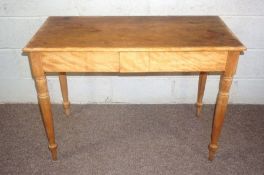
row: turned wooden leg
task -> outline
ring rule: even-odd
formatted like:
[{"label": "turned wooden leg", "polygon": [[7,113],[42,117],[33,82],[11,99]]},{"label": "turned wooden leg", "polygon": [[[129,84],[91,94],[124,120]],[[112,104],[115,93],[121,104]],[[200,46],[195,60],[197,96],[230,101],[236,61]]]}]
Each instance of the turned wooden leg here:
[{"label": "turned wooden leg", "polygon": [[199,117],[202,109],[202,102],[204,94],[205,87],[207,78],[207,73],[205,72],[201,72],[199,76],[198,92],[196,107],[197,107],[196,115]]},{"label": "turned wooden leg", "polygon": [[60,73],[59,74],[59,78],[61,90],[62,95],[63,99],[64,114],[65,113],[68,117],[70,114],[70,105],[68,97],[68,93],[67,80],[66,73],[64,72]]},{"label": "turned wooden leg", "polygon": [[52,155],[52,159],[55,160],[57,159],[57,145],[55,142],[55,138],[53,122],[50,100],[48,92],[47,82],[46,77],[42,68],[41,58],[38,54],[32,53],[30,55],[30,59],[32,71],[34,78],[35,78],[36,88],[38,96],[39,105],[41,110],[43,123],[44,125],[49,144],[49,146],[48,146],[50,150]]},{"label": "turned wooden leg", "polygon": [[213,160],[215,156],[215,154],[218,148],[218,141],[221,131],[227,106],[228,104],[229,92],[232,82],[233,76],[235,73],[239,56],[239,52],[229,52],[228,56],[225,70],[221,76],[220,82],[218,95],[216,105],[214,117],[213,121],[211,138],[211,142],[208,147],[209,149],[209,160]]}]

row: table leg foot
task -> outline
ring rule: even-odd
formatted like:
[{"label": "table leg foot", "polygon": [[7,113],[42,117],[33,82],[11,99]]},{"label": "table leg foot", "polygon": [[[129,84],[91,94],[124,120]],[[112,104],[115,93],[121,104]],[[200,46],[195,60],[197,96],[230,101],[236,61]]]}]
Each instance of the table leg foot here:
[{"label": "table leg foot", "polygon": [[70,114],[70,103],[68,102],[63,102],[64,114],[67,116],[71,115]]},{"label": "table leg foot", "polygon": [[196,116],[199,117],[200,117],[202,109],[202,103],[196,103]]},{"label": "table leg foot", "polygon": [[218,146],[213,144],[209,144],[208,148],[209,150],[209,155],[208,160],[213,161],[213,160],[215,157]]},{"label": "table leg foot", "polygon": [[52,144],[54,145],[50,145],[48,146],[50,151],[51,151],[52,159],[53,160],[57,160],[57,144]]}]

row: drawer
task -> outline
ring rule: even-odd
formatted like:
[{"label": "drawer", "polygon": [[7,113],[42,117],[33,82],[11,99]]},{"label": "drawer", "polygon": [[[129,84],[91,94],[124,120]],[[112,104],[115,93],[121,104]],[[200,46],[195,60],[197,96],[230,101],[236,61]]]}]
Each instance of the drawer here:
[{"label": "drawer", "polygon": [[117,52],[42,52],[41,55],[43,66],[44,71],[47,72],[119,72],[119,53]]},{"label": "drawer", "polygon": [[120,52],[120,72],[197,72],[204,71],[208,72],[213,71],[224,71],[226,63],[227,57],[227,52]]},{"label": "drawer", "polygon": [[149,55],[149,71],[152,72],[172,72],[170,71],[177,72],[196,72],[203,71],[207,72],[214,71],[224,71],[225,69],[226,62],[227,58],[227,52],[150,52]]},{"label": "drawer", "polygon": [[149,70],[149,56],[148,52],[120,52],[120,72],[148,72]]}]

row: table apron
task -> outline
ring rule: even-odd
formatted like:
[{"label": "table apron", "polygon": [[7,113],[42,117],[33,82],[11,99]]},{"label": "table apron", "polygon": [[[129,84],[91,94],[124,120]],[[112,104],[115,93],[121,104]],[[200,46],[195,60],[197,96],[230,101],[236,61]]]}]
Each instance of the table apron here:
[{"label": "table apron", "polygon": [[123,73],[144,72],[200,72],[202,71],[207,72],[224,71],[226,64],[228,52],[226,51],[216,51],[208,52],[210,51],[196,52],[158,52],[152,51],[154,52],[41,52],[39,53],[42,60],[43,70],[46,72],[119,72]]}]

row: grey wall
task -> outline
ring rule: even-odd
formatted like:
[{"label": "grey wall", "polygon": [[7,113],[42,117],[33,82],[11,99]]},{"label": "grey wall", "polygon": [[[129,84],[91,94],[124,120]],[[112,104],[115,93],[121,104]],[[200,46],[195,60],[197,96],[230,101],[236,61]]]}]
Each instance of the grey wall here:
[{"label": "grey wall", "polygon": [[[34,84],[31,75],[27,57],[22,55],[21,50],[43,22],[47,16],[81,16],[98,15],[102,16],[115,15],[219,15],[248,48],[240,60],[237,73],[235,77],[231,92],[230,103],[245,103],[264,104],[264,9],[264,0],[188,0],[184,1],[180,0],[76,0],[18,0],[0,0],[0,103],[20,103],[37,102],[36,94]],[[197,84],[198,80],[197,76],[163,76],[145,77],[107,76],[94,76],[90,77],[84,76],[71,76],[69,79],[69,92],[71,103],[194,103],[196,99]],[[219,76],[212,75],[209,79],[206,88],[205,103],[214,103],[217,92]],[[48,82],[52,103],[61,102],[58,79],[55,75],[48,78]]]}]

